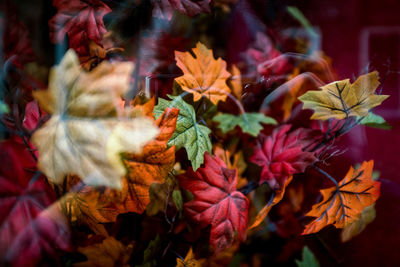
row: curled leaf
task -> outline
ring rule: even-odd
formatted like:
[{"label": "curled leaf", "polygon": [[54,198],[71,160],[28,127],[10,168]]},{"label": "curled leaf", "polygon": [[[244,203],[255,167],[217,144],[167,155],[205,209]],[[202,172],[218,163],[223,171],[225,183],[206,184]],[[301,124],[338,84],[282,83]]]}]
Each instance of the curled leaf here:
[{"label": "curled leaf", "polygon": [[272,207],[279,203],[282,199],[285,193],[285,190],[288,185],[292,180],[293,176],[291,176],[287,179],[286,179],[283,185],[282,189],[279,189],[274,192],[273,196],[268,204],[262,208],[262,209],[257,215],[254,222],[253,222],[249,228],[250,229],[256,228],[258,226],[262,223],[268,214]]}]

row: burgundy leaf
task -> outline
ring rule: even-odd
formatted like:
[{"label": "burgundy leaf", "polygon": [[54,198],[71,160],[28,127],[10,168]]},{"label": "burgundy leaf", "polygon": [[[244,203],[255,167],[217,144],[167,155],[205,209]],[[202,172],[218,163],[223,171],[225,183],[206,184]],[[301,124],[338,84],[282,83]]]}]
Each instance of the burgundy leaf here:
[{"label": "burgundy leaf", "polygon": [[58,9],[58,13],[49,21],[50,35],[51,40],[56,43],[62,42],[66,34],[68,35],[70,48],[72,48],[81,56],[88,54],[89,39],[101,46],[103,37],[107,30],[106,29],[103,20],[104,15],[112,11],[105,3],[98,0],[53,0],[53,5]]},{"label": "burgundy leaf", "polygon": [[298,173],[304,172],[306,167],[315,161],[314,153],[304,151],[302,149],[314,141],[310,137],[308,139],[310,131],[302,128],[295,130],[294,132],[288,133],[292,125],[283,125],[273,131],[272,135],[264,139],[260,145],[256,147],[250,161],[262,167],[261,177],[259,182],[260,184],[267,182],[274,189],[281,188],[286,179],[291,175]]},{"label": "burgundy leaf", "polygon": [[189,191],[193,194],[194,199],[184,205],[185,210],[189,217],[204,227],[211,225],[210,243],[214,248],[216,253],[221,251],[228,247],[233,243],[236,231],[240,240],[244,241],[246,238],[246,232],[248,217],[247,217],[249,202],[247,198],[240,192],[235,190],[237,181],[237,177],[236,170],[227,169],[225,164],[220,158],[210,156],[206,151],[204,167],[198,169],[194,173],[191,167],[185,174],[178,176],[179,183],[182,188]]}]

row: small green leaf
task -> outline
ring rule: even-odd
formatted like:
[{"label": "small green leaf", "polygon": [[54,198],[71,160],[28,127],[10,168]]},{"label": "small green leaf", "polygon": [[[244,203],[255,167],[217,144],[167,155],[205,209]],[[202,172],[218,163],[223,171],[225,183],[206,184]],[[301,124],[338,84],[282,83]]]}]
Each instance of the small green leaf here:
[{"label": "small green leaf", "polygon": [[320,266],[316,258],[310,249],[306,246],[303,248],[302,255],[302,260],[296,260],[296,263],[298,267],[318,267]]},{"label": "small green leaf", "polygon": [[390,130],[392,127],[386,122],[384,118],[371,112],[369,112],[368,116],[364,117],[360,122],[360,124],[362,124],[366,126],[388,130]]},{"label": "small green leaf", "polygon": [[174,190],[172,194],[173,200],[175,205],[179,212],[180,211],[181,211],[183,207],[183,200],[182,195],[180,191],[181,190]]},{"label": "small green leaf", "polygon": [[180,96],[169,96],[172,100],[170,101],[160,98],[158,105],[154,107],[153,113],[157,119],[164,111],[168,107],[174,107],[180,109],[175,131],[168,143],[169,147],[175,145],[177,150],[184,147],[192,164],[193,170],[196,171],[204,161],[204,154],[207,150],[211,154],[212,146],[209,136],[211,131],[208,127],[198,124],[196,120],[196,115],[193,107],[185,102]]},{"label": "small green leaf", "polygon": [[0,101],[0,115],[4,113],[8,113],[9,111],[9,109],[7,105],[1,100]]},{"label": "small green leaf", "polygon": [[149,244],[145,250],[143,256],[143,263],[140,265],[136,265],[136,267],[153,267],[157,266],[157,261],[154,259],[158,258],[156,257],[160,249],[161,242],[160,237],[158,234],[155,239],[150,241]]},{"label": "small green leaf", "polygon": [[233,129],[237,126],[241,127],[242,131],[256,137],[262,129],[261,123],[268,124],[277,124],[276,120],[261,113],[246,113],[239,115],[223,114],[219,114],[214,117],[213,120],[220,123],[218,127],[222,130],[223,134],[224,133],[228,132]]}]

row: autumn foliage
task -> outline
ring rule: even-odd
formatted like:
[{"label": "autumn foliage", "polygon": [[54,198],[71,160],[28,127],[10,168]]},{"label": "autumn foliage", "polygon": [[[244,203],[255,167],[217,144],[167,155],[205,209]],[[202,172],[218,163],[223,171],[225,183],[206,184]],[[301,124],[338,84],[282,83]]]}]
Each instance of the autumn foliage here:
[{"label": "autumn foliage", "polygon": [[[363,162],[360,167],[346,166],[349,170],[343,179],[333,176],[327,167],[332,158],[339,156],[334,146],[343,135],[360,125],[387,129],[391,128],[382,117],[371,112],[388,97],[377,92],[380,78],[377,70],[360,75],[352,84],[349,79],[336,81],[330,64],[314,64],[279,48],[268,32],[255,33],[254,41],[235,63],[221,47],[223,40],[205,35],[202,26],[210,30],[213,26],[201,20],[222,13],[227,17],[236,1],[172,0],[127,2],[92,0],[53,0],[54,13],[48,22],[48,39],[60,55],[50,66],[40,66],[44,61],[35,61],[27,30],[15,15],[9,16],[12,23],[0,23],[10,39],[4,38],[5,55],[2,98],[0,105],[1,122],[0,209],[0,265],[145,266],[227,266],[241,249],[267,233],[304,239],[305,235],[329,230],[327,226],[343,229],[342,240],[350,239],[366,227],[364,219],[372,220],[375,215],[374,204],[380,196],[380,182],[373,179],[373,160]],[[287,234],[281,224],[296,225],[295,232]],[[306,187],[308,180],[321,187]],[[309,250],[303,249],[304,257],[313,256]],[[304,199],[315,204],[311,208],[304,204]],[[7,14],[15,10],[6,4]],[[9,47],[12,42],[18,43],[14,50]],[[325,61],[322,56],[314,62]],[[153,44],[146,48],[141,43]]]}]

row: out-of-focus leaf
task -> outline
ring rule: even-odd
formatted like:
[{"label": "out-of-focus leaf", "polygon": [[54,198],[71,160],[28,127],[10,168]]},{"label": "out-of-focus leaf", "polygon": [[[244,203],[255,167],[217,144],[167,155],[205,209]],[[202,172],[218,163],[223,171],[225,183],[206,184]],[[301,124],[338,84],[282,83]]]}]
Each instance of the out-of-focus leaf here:
[{"label": "out-of-focus leaf", "polygon": [[109,266],[115,266],[128,267],[130,266],[129,262],[130,256],[133,250],[133,244],[124,245],[113,237],[109,237],[104,239],[102,243],[95,244],[85,247],[79,247],[78,251],[83,254],[87,257],[87,261],[83,262],[76,263],[72,266],[81,267],[85,267],[94,266],[98,267]]},{"label": "out-of-focus leaf", "polygon": [[53,182],[60,183],[67,174],[77,174],[87,185],[104,185],[120,189],[122,185],[121,179],[127,172],[120,158],[120,152],[141,152],[143,145],[157,135],[158,130],[149,118],[131,118],[124,114],[121,97],[129,87],[129,77],[133,67],[131,63],[119,63],[113,64],[104,62],[91,72],[87,73],[81,70],[78,60],[74,52],[69,50],[60,64],[51,70],[49,81],[49,89],[45,91],[35,91],[34,96],[45,110],[52,114],[52,118],[33,134],[32,141],[39,151],[39,159],[38,166]]},{"label": "out-of-focus leaf", "polygon": [[310,249],[306,246],[303,248],[302,255],[302,260],[296,260],[296,263],[298,267],[318,267],[320,266],[319,263],[314,255]]},{"label": "out-of-focus leaf", "polygon": [[263,128],[260,123],[267,124],[277,124],[276,120],[263,114],[259,113],[244,113],[239,115],[223,114],[219,114],[214,117],[213,120],[219,122],[219,127],[223,133],[226,133],[238,126],[242,129],[242,131],[256,137]]},{"label": "out-of-focus leaf", "polygon": [[185,258],[186,259],[182,259],[178,258],[176,260],[177,262],[176,267],[201,267],[201,264],[195,259],[192,248],[191,247],[187,254]]},{"label": "out-of-focus leaf", "polygon": [[375,128],[386,129],[384,130],[389,130],[393,127],[386,122],[384,118],[371,112],[369,112],[367,116],[363,117],[361,121],[360,120],[360,124],[371,127]]},{"label": "out-of-focus leaf", "polygon": [[314,119],[325,120],[331,118],[342,119],[348,116],[368,116],[369,110],[381,104],[389,95],[377,95],[374,93],[379,84],[379,77],[378,72],[374,71],[374,72],[359,76],[357,80],[353,83],[351,85],[349,79],[334,82],[321,87],[319,91],[308,91],[298,99],[304,103],[303,109],[313,109],[314,113],[310,119]]},{"label": "out-of-focus leaf", "polygon": [[322,202],[313,205],[312,210],[305,215],[307,216],[316,217],[316,219],[307,225],[302,234],[307,234],[316,233],[326,226],[332,224],[337,228],[343,228],[358,220],[365,208],[375,203],[380,194],[380,182],[372,180],[373,160],[367,162],[363,162],[362,166],[355,170],[352,166],[342,181],[339,182],[337,188],[336,186],[320,190],[323,197]]},{"label": "out-of-focus leaf", "polygon": [[170,101],[163,99],[159,99],[159,103],[154,109],[154,116],[157,118],[163,113],[166,108],[170,107],[170,108],[174,107],[180,109],[175,131],[168,143],[169,147],[175,145],[177,151],[178,150],[183,147],[185,148],[194,170],[196,170],[204,161],[204,152],[211,152],[212,146],[209,136],[211,132],[209,128],[197,123],[194,108],[183,100],[180,96],[176,97],[170,96],[172,100]]},{"label": "out-of-focus leaf", "polygon": [[342,242],[346,242],[348,241],[362,232],[366,227],[366,226],[374,220],[376,216],[375,204],[372,205],[367,207],[363,210],[363,211],[359,219],[349,224],[348,226],[344,227],[341,233],[341,240]]},{"label": "out-of-focus leaf", "polygon": [[217,104],[220,101],[225,101],[228,95],[231,91],[226,82],[230,75],[230,74],[226,69],[226,62],[219,58],[215,60],[212,51],[198,41],[195,48],[192,49],[195,56],[194,58],[190,52],[181,52],[175,51],[175,57],[177,62],[177,66],[183,71],[184,75],[177,78],[175,80],[182,88],[184,90],[193,94],[194,101],[198,101],[203,97],[207,97],[213,104]]},{"label": "out-of-focus leaf", "polygon": [[[65,219],[60,212],[57,205],[52,203],[57,200],[55,193],[46,181],[44,176],[32,169],[31,164],[33,160],[23,144],[16,143],[12,140],[8,140],[0,143],[0,156],[2,163],[0,166],[0,266],[40,266],[44,264],[51,264],[58,265],[58,259],[57,250],[70,250],[69,230]],[[33,173],[26,170],[30,169]]]},{"label": "out-of-focus leaf", "polygon": [[183,206],[183,200],[181,192],[178,190],[174,190],[172,194],[173,200],[175,204],[176,207],[179,211],[182,210]]},{"label": "out-of-focus leaf", "polygon": [[155,239],[150,241],[148,247],[145,249],[143,259],[143,263],[140,265],[136,265],[136,267],[153,267],[157,266],[157,262],[156,258],[157,254],[159,251],[161,243],[161,240],[159,235],[157,235]]}]

